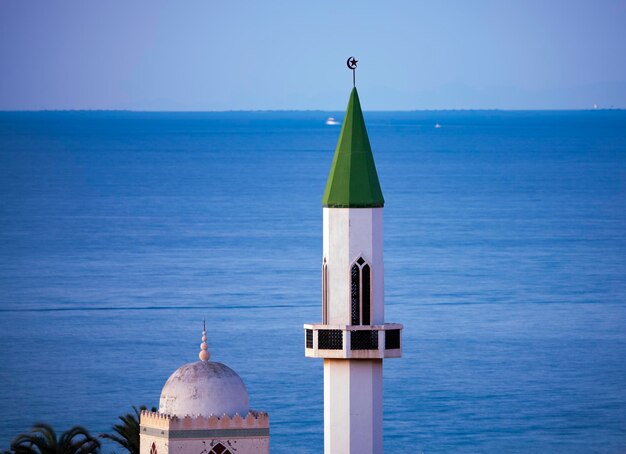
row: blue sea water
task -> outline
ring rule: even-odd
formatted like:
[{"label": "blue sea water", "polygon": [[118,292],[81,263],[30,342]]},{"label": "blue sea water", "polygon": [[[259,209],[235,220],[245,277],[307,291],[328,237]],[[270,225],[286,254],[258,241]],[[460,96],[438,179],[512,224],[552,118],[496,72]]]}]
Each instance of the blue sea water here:
[{"label": "blue sea water", "polygon": [[[11,439],[37,421],[48,421],[60,431],[79,423],[96,433],[108,430],[133,405],[157,405],[163,382],[176,368],[197,358],[202,319],[207,318],[212,359],[231,365],[245,380],[253,408],[270,412],[272,453],[318,453],[323,447],[323,412],[322,361],[304,358],[302,324],[321,320],[321,197],[340,128],[323,124],[333,112],[252,113],[0,112],[0,449],[8,448]],[[557,112],[394,112],[365,114],[385,199],[386,321],[404,323],[404,358],[384,361],[384,431],[386,453],[505,452],[626,453],[626,111]]]}]

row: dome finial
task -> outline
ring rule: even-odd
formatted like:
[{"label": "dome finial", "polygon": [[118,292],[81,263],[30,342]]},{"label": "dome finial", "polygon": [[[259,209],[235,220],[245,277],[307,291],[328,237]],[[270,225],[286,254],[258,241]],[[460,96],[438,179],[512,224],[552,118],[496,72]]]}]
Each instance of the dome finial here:
[{"label": "dome finial", "polygon": [[349,57],[346,63],[348,68],[352,70],[353,80],[353,85],[355,88],[355,71],[357,67],[358,60],[357,60],[352,56],[350,57]]},{"label": "dome finial", "polygon": [[210,358],[210,353],[208,350],[208,346],[206,342],[207,338],[206,333],[206,323],[204,319],[203,322],[202,342],[200,345],[201,350],[199,354],[199,357],[201,361],[208,361]]}]

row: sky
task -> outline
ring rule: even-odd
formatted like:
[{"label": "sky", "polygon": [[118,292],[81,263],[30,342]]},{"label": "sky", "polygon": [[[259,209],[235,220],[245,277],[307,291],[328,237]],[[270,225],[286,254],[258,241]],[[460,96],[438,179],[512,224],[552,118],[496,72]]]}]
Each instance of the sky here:
[{"label": "sky", "polygon": [[352,54],[358,59],[357,84],[364,110],[465,109],[586,109],[592,106],[626,108],[626,0],[549,0],[369,1],[107,0],[0,0],[0,110],[81,109],[107,109],[200,111],[243,110],[343,110],[353,81],[344,61]]}]

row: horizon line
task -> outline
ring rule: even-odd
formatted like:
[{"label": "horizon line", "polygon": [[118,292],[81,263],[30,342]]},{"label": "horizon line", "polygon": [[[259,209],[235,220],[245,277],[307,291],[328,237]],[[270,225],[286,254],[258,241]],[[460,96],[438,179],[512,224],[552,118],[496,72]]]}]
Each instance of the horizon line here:
[{"label": "horizon line", "polygon": [[[103,109],[78,108],[74,109],[0,109],[0,113],[20,113],[87,112],[152,113],[280,113],[295,112],[299,113],[312,112],[330,112],[334,113],[338,112],[343,113],[345,109],[338,110],[328,109],[240,109],[218,110],[166,110],[160,109],[156,110],[128,109]],[[548,112],[563,112],[602,111],[621,111],[626,110],[626,107],[608,107],[606,108],[450,108],[428,109],[364,109],[363,112],[374,112],[378,113],[397,112],[457,112],[461,111],[472,112],[535,112],[539,111]]]}]

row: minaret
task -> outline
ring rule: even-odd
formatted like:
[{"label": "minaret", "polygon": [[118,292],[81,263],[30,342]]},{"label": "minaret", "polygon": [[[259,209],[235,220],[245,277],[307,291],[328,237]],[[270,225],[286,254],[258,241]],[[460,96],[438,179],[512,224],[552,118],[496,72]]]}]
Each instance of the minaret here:
[{"label": "minaret", "polygon": [[323,198],[322,324],[305,324],[305,356],[324,358],[324,453],[329,454],[362,454],[383,452],[382,362],[384,358],[401,357],[401,325],[384,323],[383,207],[384,202],[356,88],[353,87]]}]

